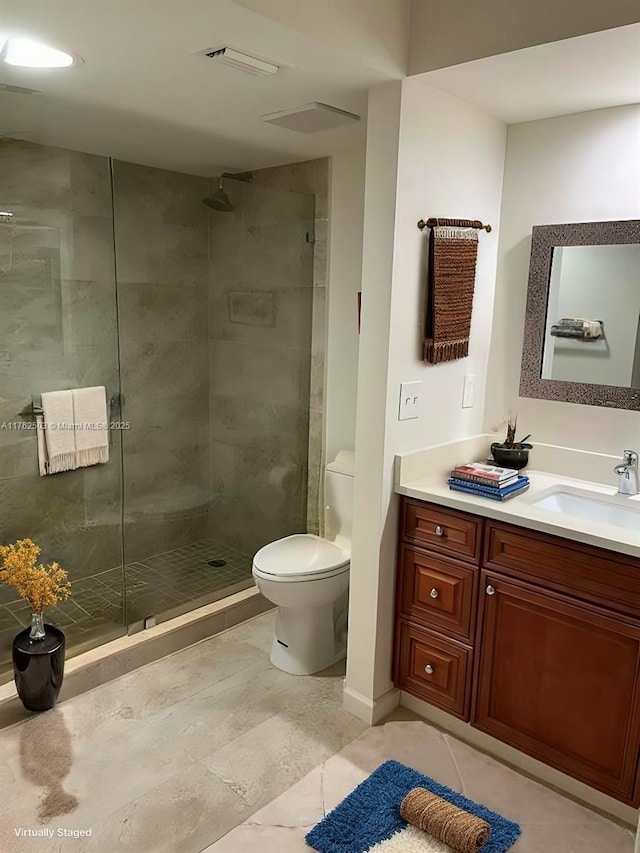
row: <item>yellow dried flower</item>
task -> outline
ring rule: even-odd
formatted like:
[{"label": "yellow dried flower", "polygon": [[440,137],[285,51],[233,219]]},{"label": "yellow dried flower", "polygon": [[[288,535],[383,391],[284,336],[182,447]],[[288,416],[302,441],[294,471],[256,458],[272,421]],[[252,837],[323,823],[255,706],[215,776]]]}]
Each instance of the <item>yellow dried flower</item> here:
[{"label": "yellow dried flower", "polygon": [[37,564],[41,550],[31,539],[27,538],[6,546],[0,546],[0,582],[4,582],[16,589],[19,595],[29,602],[34,613],[41,613],[46,606],[52,606],[70,597],[71,587],[67,573],[58,563],[54,562],[48,565]]}]

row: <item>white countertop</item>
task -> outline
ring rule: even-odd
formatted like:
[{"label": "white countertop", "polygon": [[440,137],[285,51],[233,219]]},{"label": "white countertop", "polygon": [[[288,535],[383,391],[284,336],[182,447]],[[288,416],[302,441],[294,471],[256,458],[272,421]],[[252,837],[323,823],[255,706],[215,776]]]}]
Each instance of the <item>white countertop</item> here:
[{"label": "white countertop", "polygon": [[[444,453],[435,453],[436,447],[416,452],[422,456],[413,460],[410,453],[396,458],[396,476],[395,491],[400,494],[446,507],[482,516],[640,558],[640,523],[637,529],[628,529],[531,505],[547,493],[560,487],[572,487],[601,496],[616,496],[617,486],[613,475],[609,485],[545,471],[525,470],[530,480],[530,487],[526,492],[503,503],[450,489],[446,479],[453,464],[474,460],[461,454],[457,458],[457,462],[452,464],[450,459],[455,455],[454,444],[442,446]],[[640,497],[618,496],[613,500],[623,507],[640,509]],[[433,473],[413,479],[411,475],[416,471],[423,473],[428,468],[436,469]]]}]

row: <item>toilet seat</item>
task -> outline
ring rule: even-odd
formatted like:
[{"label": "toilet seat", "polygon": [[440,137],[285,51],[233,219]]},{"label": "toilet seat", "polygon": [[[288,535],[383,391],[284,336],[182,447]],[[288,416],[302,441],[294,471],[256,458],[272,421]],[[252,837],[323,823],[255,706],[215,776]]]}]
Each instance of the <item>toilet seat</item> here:
[{"label": "toilet seat", "polygon": [[341,574],[349,570],[350,554],[337,545],[313,534],[295,534],[264,546],[256,554],[253,561],[253,574],[264,579],[280,582],[298,582],[306,580],[320,580]]}]

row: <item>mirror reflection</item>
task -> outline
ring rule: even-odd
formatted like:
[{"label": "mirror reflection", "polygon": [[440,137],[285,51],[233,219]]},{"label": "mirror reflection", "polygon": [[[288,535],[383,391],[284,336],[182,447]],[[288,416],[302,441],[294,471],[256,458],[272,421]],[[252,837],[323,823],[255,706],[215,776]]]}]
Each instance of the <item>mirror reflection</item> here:
[{"label": "mirror reflection", "polygon": [[555,246],[552,253],[541,378],[580,383],[588,383],[622,387],[640,387],[640,244],[619,244],[610,245]]}]

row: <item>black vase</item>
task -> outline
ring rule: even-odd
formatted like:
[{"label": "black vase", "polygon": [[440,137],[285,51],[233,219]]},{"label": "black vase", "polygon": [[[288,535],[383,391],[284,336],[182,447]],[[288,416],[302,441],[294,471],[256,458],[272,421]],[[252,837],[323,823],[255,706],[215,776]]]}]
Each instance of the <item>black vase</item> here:
[{"label": "black vase", "polygon": [[532,444],[522,443],[519,448],[507,447],[500,443],[495,442],[491,444],[491,452],[494,460],[498,465],[509,468],[520,470],[528,465],[529,458],[529,452],[532,448]]},{"label": "black vase", "polygon": [[65,657],[65,634],[56,627],[46,624],[44,638],[40,640],[33,640],[29,637],[30,629],[26,629],[18,634],[13,640],[13,656],[14,678],[18,694],[25,707],[31,711],[41,712],[55,707],[63,680]]}]

